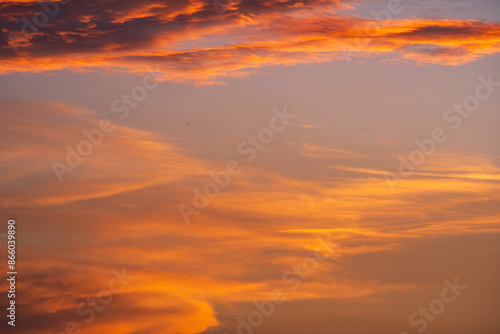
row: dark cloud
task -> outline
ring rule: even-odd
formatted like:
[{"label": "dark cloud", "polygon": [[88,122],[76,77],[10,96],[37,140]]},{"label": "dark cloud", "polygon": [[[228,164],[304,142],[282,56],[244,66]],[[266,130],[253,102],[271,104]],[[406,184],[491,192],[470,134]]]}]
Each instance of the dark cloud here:
[{"label": "dark cloud", "polygon": [[75,70],[92,69],[106,70],[113,68],[135,73],[141,73],[158,65],[164,70],[162,80],[194,82],[200,84],[221,83],[220,78],[249,75],[262,67],[276,65],[292,65],[343,59],[351,54],[367,56],[388,53],[420,63],[462,64],[499,51],[500,47],[496,37],[500,31],[500,24],[477,21],[411,19],[376,21],[340,15],[338,9],[348,5],[335,0],[293,1],[266,0],[220,1],[197,0],[185,1],[94,1],[73,1],[59,6],[59,12],[37,31],[27,30],[28,34],[22,34],[22,25],[30,25],[43,7],[33,2],[4,2],[1,17],[3,22],[0,31],[0,57],[4,62],[0,67],[0,73],[50,71],[70,68]]}]

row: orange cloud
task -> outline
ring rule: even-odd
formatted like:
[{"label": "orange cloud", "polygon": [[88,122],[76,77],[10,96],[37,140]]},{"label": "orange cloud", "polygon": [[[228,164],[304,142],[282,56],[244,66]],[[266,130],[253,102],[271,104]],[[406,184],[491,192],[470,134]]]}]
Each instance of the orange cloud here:
[{"label": "orange cloud", "polygon": [[[54,71],[68,68],[74,70],[116,70],[141,73],[158,64],[164,80],[193,82],[199,84],[217,84],[227,77],[247,76],[274,65],[286,66],[340,60],[353,57],[383,56],[393,61],[409,61],[419,64],[433,63],[448,65],[461,65],[500,52],[500,24],[475,20],[397,19],[378,21],[342,16],[336,12],[344,4],[328,1],[298,2],[293,3],[277,1],[262,2],[258,7],[242,1],[224,12],[224,21],[219,18],[211,3],[200,1],[190,1],[182,4],[154,1],[138,7],[126,1],[121,8],[114,8],[110,1],[102,4],[104,11],[99,11],[90,3],[86,5],[77,2],[68,4],[77,14],[78,24],[66,24],[68,13],[62,7],[58,16],[34,33],[27,36],[20,33],[22,12],[16,12],[15,19],[3,28],[3,42],[0,53],[1,58],[0,73]],[[6,16],[14,7],[6,5]],[[19,55],[14,54],[13,47],[18,47]],[[29,7],[26,16],[36,9]]]},{"label": "orange cloud", "polygon": [[[118,118],[112,121],[115,127],[114,132],[104,135],[100,144],[94,146],[89,156],[83,156],[80,164],[71,171],[62,173],[63,182],[59,182],[54,169],[54,161],[66,166],[69,153],[68,147],[73,150],[78,150],[77,144],[88,139],[82,132],[100,128],[100,122],[93,111],[60,103],[38,101],[31,103],[1,103],[1,108],[5,110],[2,114],[2,123],[7,129],[4,134],[6,139],[13,143],[4,153],[2,161],[4,172],[0,178],[0,183],[6,189],[11,189],[9,196],[1,196],[0,201],[3,206],[17,206],[29,203],[35,206],[54,205],[94,198],[116,195],[116,194],[180,180],[188,176],[205,174],[208,163],[184,156],[179,149],[164,141],[161,136],[121,126]],[[25,180],[30,180],[35,175],[42,175],[52,186],[46,189],[42,184],[38,190],[44,189],[44,196],[38,196],[32,187],[24,188]],[[65,186],[64,181],[72,184],[71,189]],[[136,157],[132,162],[128,159],[132,156]],[[102,173],[103,165],[108,172]]]},{"label": "orange cloud", "polygon": [[[499,194],[497,157],[466,152],[436,152],[422,173],[402,182],[393,192],[382,175],[364,167],[332,169],[332,174],[320,180],[307,180],[283,176],[262,168],[247,166],[226,191],[211,200],[210,206],[188,225],[184,224],[177,207],[179,202],[191,200],[193,183],[201,184],[208,170],[216,169],[211,162],[195,158],[173,145],[171,138],[120,126],[63,182],[59,183],[50,167],[51,160],[64,158],[64,146],[80,141],[80,130],[97,126],[96,116],[91,110],[59,103],[39,102],[35,103],[2,103],[5,137],[11,145],[2,158],[1,173],[2,194],[0,208],[22,218],[20,233],[23,237],[23,280],[19,282],[19,291],[31,291],[16,300],[23,309],[24,329],[19,328],[20,333],[64,330],[65,323],[72,320],[87,333],[117,332],[168,333],[195,334],[216,326],[227,326],[227,319],[238,314],[236,305],[267,299],[274,288],[284,290],[289,301],[298,302],[313,299],[330,299],[346,301],[422,289],[422,284],[411,280],[392,281],[360,277],[349,268],[354,257],[399,251],[412,242],[452,236],[500,232]],[[75,310],[109,285],[113,270],[123,268],[135,278],[121,291],[115,293],[111,302],[88,323]],[[283,274],[313,255],[318,245],[318,238],[329,238],[338,246],[328,260],[324,262],[294,291],[282,278]],[[324,159],[352,156],[351,152],[332,150],[313,143],[297,146],[297,160],[302,156],[304,150]],[[367,164],[371,156],[362,159],[340,160]],[[0,291],[6,291],[6,284],[1,282]]]},{"label": "orange cloud", "polygon": [[353,159],[358,159],[366,157],[362,154],[336,148],[323,147],[309,143],[302,142],[302,150],[301,154],[304,156],[314,158],[330,158]]}]

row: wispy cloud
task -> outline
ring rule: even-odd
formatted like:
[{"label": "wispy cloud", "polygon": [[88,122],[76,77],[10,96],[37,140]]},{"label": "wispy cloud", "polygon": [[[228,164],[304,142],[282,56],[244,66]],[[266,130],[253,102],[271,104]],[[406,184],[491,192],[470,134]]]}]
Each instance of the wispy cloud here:
[{"label": "wispy cloud", "polygon": [[[23,281],[23,290],[33,292],[19,300],[27,326],[22,333],[62,328],[68,320],[77,321],[89,334],[120,330],[131,333],[198,333],[214,326],[228,325],[216,305],[233,305],[267,298],[272,290],[283,284],[281,274],[315,250],[317,236],[328,236],[339,246],[331,260],[319,269],[313,278],[287,296],[291,302],[317,299],[348,300],[421,289],[424,282],[369,279],[354,275],[347,264],[352,257],[403,249],[409,242],[465,234],[481,234],[500,231],[498,168],[492,156],[478,155],[472,160],[469,152],[446,153],[428,165],[428,173],[408,180],[394,193],[387,186],[386,181],[375,169],[337,167],[357,174],[315,181],[286,177],[260,167],[248,167],[195,223],[186,228],[178,214],[178,199],[190,196],[192,180],[200,177],[213,167],[210,162],[194,158],[171,144],[172,139],[121,126],[64,184],[69,186],[62,188],[50,169],[50,160],[60,157],[64,149],[60,144],[78,139],[81,128],[95,125],[93,112],[76,106],[39,101],[33,104],[3,103],[3,124],[7,125],[6,139],[20,146],[2,157],[2,188],[9,194],[0,201],[2,210],[22,210],[28,232],[24,237],[34,241],[23,248],[26,272]],[[123,291],[113,296],[113,302],[106,306],[106,315],[89,324],[74,312],[81,302],[93,297],[107,284],[110,268],[123,267],[136,278]],[[348,151],[324,147],[311,143],[301,143],[297,154],[320,158],[354,159],[359,164],[370,158]],[[43,242],[36,242],[38,234],[48,230],[53,231]],[[452,160],[456,170],[450,169]]]},{"label": "wispy cloud", "polygon": [[306,142],[298,143],[289,142],[289,146],[295,147],[300,145],[301,149],[301,155],[312,158],[330,158],[353,159],[359,159],[367,156],[362,154],[342,149],[329,147],[325,147]]}]

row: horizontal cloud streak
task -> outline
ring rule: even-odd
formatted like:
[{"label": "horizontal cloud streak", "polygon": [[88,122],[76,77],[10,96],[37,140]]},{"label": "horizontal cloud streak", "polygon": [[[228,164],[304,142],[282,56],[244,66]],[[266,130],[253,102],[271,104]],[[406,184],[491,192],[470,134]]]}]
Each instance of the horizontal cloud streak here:
[{"label": "horizontal cloud streak", "polygon": [[[82,128],[95,127],[94,113],[86,109],[54,102],[20,103],[2,103],[2,122],[7,126],[6,139],[15,144],[2,157],[2,187],[4,191],[0,207],[13,213],[22,212],[29,230],[22,231],[29,242],[23,247],[25,275],[19,289],[33,292],[18,300],[25,313],[27,326],[19,333],[29,333],[36,329],[63,329],[67,321],[76,320],[88,334],[121,330],[127,333],[196,333],[224,323],[214,305],[232,305],[266,299],[274,288],[283,288],[282,274],[315,252],[318,236],[329,237],[339,246],[334,253],[301,288],[286,295],[290,302],[316,299],[352,300],[391,293],[423,289],[416,282],[360,278],[348,269],[353,258],[403,249],[409,243],[445,237],[500,232],[499,168],[494,164],[496,157],[459,152],[434,153],[440,158],[428,164],[425,171],[404,182],[393,192],[376,170],[361,167],[333,166],[343,172],[317,182],[286,177],[257,167],[249,167],[187,228],[177,210],[177,201],[191,196],[192,180],[199,180],[213,167],[210,162],[191,157],[171,144],[172,139],[121,126],[101,144],[63,184],[68,186],[61,188],[49,167],[51,159],[60,159],[64,152],[62,143],[77,141]],[[74,312],[78,305],[107,285],[113,268],[122,268],[136,277],[89,325]],[[312,142],[299,145],[295,154],[306,159],[338,159],[367,165],[371,156],[321,146]],[[43,244],[37,242],[37,235],[45,235]]]},{"label": "horizontal cloud streak", "polygon": [[[500,51],[500,24],[474,20],[396,19],[379,21],[339,15],[345,4],[334,1],[243,1],[236,8],[224,12],[225,20],[220,20],[210,1],[196,0],[183,2],[155,1],[137,6],[135,2],[125,1],[119,2],[74,1],[61,6],[57,14],[44,26],[31,34],[21,34],[22,18],[30,17],[41,11],[41,7],[25,2],[10,2],[3,4],[1,17],[4,21],[0,43],[1,73],[26,72],[40,72],[67,69],[78,71],[98,70],[142,73],[159,63],[164,80],[193,82],[199,84],[221,83],[223,78],[245,76],[276,65],[282,66],[342,60],[348,57],[382,56],[395,61],[410,61],[418,64],[431,63],[451,65],[461,65]],[[19,55],[14,54],[13,46],[18,47]]]}]

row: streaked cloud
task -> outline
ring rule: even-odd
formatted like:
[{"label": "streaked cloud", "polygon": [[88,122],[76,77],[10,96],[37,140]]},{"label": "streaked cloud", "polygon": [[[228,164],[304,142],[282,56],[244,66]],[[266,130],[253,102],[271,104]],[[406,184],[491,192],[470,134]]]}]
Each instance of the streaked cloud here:
[{"label": "streaked cloud", "polygon": [[[481,326],[487,331],[497,327],[498,261],[500,222],[500,157],[496,148],[496,97],[493,93],[466,125],[433,151],[415,171],[391,187],[384,176],[398,168],[398,157],[414,149],[413,140],[428,132],[428,123],[439,122],[444,107],[462,100],[460,84],[476,86],[475,78],[492,62],[480,60],[500,51],[500,23],[483,20],[420,18],[410,15],[379,21],[352,12],[362,1],[314,0],[236,0],[219,13],[211,0],[167,1],[77,1],[0,1],[0,73],[8,83],[0,101],[1,146],[0,159],[0,212],[18,218],[20,279],[18,285],[19,334],[64,332],[67,322],[75,321],[84,333],[169,334],[236,333],[236,317],[248,315],[255,301],[267,300],[275,288],[286,292],[287,303],[257,331],[264,333],[341,332],[347,334],[391,331],[407,321],[409,314],[439,295],[442,280],[460,275],[460,281],[471,286],[469,303],[456,304],[443,321],[454,321],[444,332],[458,332],[468,326]],[[234,79],[273,71],[273,76],[238,81],[234,86],[218,87],[166,84],[141,103],[142,112],[124,120],[105,109],[117,91],[131,83],[125,73],[142,74],[154,70],[165,80],[201,85],[232,84]],[[269,122],[263,108],[283,101],[300,117],[261,150],[256,161],[248,162],[238,148],[243,139],[250,144]],[[242,170],[186,225],[178,207],[180,203],[192,204],[194,191],[215,180],[209,174],[223,170],[232,158],[240,162]],[[53,169],[54,161],[66,163],[68,151],[89,138],[81,131],[100,128],[101,114],[109,115],[115,128],[60,182]],[[77,309],[83,304],[93,303],[115,274],[124,270],[133,277],[91,321]],[[293,272],[318,250],[318,241],[327,240],[337,247],[293,291],[283,274]],[[11,37],[46,6],[59,9],[43,27],[15,41]],[[345,62],[328,66],[302,66],[288,72],[284,67],[332,62]],[[364,65],[347,67],[346,57],[356,62],[369,59]],[[422,64],[447,64],[455,68],[432,67],[422,70]],[[0,293],[5,294],[8,288],[6,281],[0,282]],[[459,66],[479,60],[478,66]],[[489,80],[499,81],[495,70]],[[392,68],[386,63],[406,65]],[[296,80],[287,80],[293,71]]]},{"label": "streaked cloud", "polygon": [[[494,164],[495,157],[477,154],[473,160],[468,152],[444,152],[439,159],[432,160],[425,171],[405,181],[393,192],[379,173],[368,168],[332,166],[351,173],[328,180],[310,181],[286,177],[262,168],[249,167],[189,226],[184,225],[177,209],[178,200],[190,199],[193,180],[202,180],[207,171],[215,167],[209,162],[195,158],[173,145],[173,139],[119,125],[63,183],[59,183],[50,167],[50,161],[64,157],[64,147],[80,140],[81,130],[97,126],[96,115],[93,111],[73,105],[43,101],[29,103],[5,102],[1,104],[6,139],[13,144],[2,156],[2,186],[5,195],[0,202],[2,210],[23,211],[31,242],[23,249],[26,268],[31,268],[22,282],[22,290],[37,292],[18,300],[26,309],[27,333],[34,329],[63,329],[67,321],[75,320],[89,333],[118,330],[133,333],[197,333],[214,326],[225,326],[214,305],[230,305],[268,298],[273,289],[283,287],[282,273],[314,252],[318,237],[329,237],[339,246],[330,260],[324,263],[314,275],[314,279],[286,295],[290,301],[330,298],[340,300],[352,300],[399,291],[411,291],[423,288],[414,282],[365,280],[355,276],[347,265],[351,257],[398,250],[411,241],[455,235],[500,232],[499,168]],[[93,298],[112,276],[111,269],[119,270],[123,267],[135,278],[124,290],[116,294],[104,313],[88,324],[74,310],[88,298]],[[313,158],[354,159],[360,165],[371,157],[311,143],[300,143],[298,154]],[[51,242],[37,243],[35,237],[40,229],[54,231]],[[89,240],[92,245],[82,254],[80,246]],[[409,225],[408,218],[412,212],[419,218]],[[41,261],[41,246],[45,260]]]},{"label": "streaked cloud", "polygon": [[[94,112],[80,107],[60,103],[41,101],[34,101],[30,103],[4,102],[0,104],[2,123],[5,128],[3,135],[4,139],[14,144],[5,149],[1,157],[3,173],[0,179],[3,188],[9,190],[8,196],[2,196],[1,201],[3,206],[17,206],[29,203],[36,206],[52,205],[113,195],[152,186],[163,183],[174,182],[204,171],[208,164],[199,160],[186,157],[173,145],[157,134],[147,133],[116,124],[113,132],[105,135],[100,145],[94,147],[90,155],[82,158],[81,164],[72,171],[64,174],[64,179],[72,184],[71,189],[59,182],[52,167],[54,160],[64,164],[68,155],[67,146],[76,151],[78,143],[88,138],[81,132],[99,128],[99,120]],[[27,186],[40,176],[47,181],[37,186]],[[44,196],[35,195],[39,191],[44,191]],[[132,162],[128,159],[132,156],[136,158]],[[46,189],[47,184],[53,185]]]},{"label": "streaked cloud", "polygon": [[[338,148],[324,147],[310,143],[302,142],[301,145],[302,150],[301,153],[304,156],[312,158],[330,158],[353,159],[359,159],[367,156],[362,154],[341,149]],[[298,145],[295,143],[289,143],[293,146]]]},{"label": "streaked cloud", "polygon": [[[74,1],[60,6],[58,13],[36,32],[25,35],[19,34],[23,17],[31,17],[42,9],[31,2],[4,2],[0,16],[4,21],[0,46],[0,73],[27,72],[41,72],[65,69],[77,71],[119,71],[142,73],[159,64],[164,80],[192,82],[198,84],[221,84],[224,78],[245,76],[259,73],[274,65],[286,66],[333,61],[345,61],[346,57],[363,57],[382,56],[388,61],[458,65],[467,63],[499,52],[499,23],[474,20],[398,19],[379,21],[343,15],[342,9],[348,4],[335,1],[244,1],[224,13],[222,21],[210,2],[201,0],[181,2],[167,1],[154,1],[137,6],[136,2],[90,1]],[[19,54],[15,54],[12,45],[18,46]],[[11,34],[17,32],[19,39]]]}]

